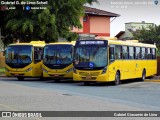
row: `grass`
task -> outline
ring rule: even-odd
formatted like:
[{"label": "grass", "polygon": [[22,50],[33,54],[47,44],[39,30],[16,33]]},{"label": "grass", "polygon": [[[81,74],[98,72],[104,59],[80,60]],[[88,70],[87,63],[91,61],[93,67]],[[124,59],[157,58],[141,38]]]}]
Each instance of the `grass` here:
[{"label": "grass", "polygon": [[3,74],[4,74],[5,70],[5,68],[0,68],[0,75]]}]

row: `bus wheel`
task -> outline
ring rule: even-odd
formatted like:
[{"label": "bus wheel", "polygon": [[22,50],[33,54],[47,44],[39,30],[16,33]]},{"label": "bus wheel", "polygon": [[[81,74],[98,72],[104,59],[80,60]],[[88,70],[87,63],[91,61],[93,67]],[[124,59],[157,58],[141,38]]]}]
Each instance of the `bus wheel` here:
[{"label": "bus wheel", "polygon": [[144,81],[146,77],[146,70],[144,69],[142,73],[142,77],[141,80]]},{"label": "bus wheel", "polygon": [[24,77],[17,77],[19,81],[20,81],[24,80]]},{"label": "bus wheel", "polygon": [[115,77],[115,82],[114,80],[115,85],[119,85],[121,83],[120,78],[120,74],[117,70]]}]

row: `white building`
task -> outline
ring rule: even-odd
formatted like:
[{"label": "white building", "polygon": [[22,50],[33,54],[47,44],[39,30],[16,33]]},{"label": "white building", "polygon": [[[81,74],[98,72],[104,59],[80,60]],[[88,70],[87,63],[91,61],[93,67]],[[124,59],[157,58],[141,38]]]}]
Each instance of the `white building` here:
[{"label": "white building", "polygon": [[132,32],[139,31],[137,30],[142,30],[142,28],[149,30],[149,26],[153,26],[155,24],[153,23],[147,23],[144,21],[140,22],[131,22],[125,23],[125,31],[121,31],[114,37],[117,37],[119,39],[132,39],[133,37],[133,36]]}]

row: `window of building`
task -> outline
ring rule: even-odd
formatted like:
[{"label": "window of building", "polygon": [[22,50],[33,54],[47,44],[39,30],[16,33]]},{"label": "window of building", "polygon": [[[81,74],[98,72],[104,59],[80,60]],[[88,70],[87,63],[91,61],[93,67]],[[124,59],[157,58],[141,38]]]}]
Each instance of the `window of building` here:
[{"label": "window of building", "polygon": [[87,17],[86,14],[83,18],[83,22],[87,22]]}]

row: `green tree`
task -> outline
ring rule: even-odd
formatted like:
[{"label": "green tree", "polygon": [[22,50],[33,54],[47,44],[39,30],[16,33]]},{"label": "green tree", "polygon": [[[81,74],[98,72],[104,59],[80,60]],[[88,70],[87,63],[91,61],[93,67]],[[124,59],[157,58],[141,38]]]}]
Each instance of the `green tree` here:
[{"label": "green tree", "polygon": [[[4,37],[4,44],[12,43],[14,39],[18,39],[21,41],[26,42],[32,40],[37,40],[42,39],[47,41],[48,42],[52,42],[57,41],[59,36],[60,37],[67,38],[68,40],[72,40],[72,39],[77,37],[76,33],[71,33],[69,28],[72,26],[79,28],[82,28],[81,23],[80,25],[79,17],[84,15],[84,4],[88,3],[91,4],[97,0],[48,0],[48,4],[42,6],[47,7],[47,9],[41,10],[21,10],[27,6],[23,5],[25,6],[20,5],[16,5],[16,10],[14,10],[2,11],[3,20],[1,20],[3,24],[1,24],[2,37],[3,35]],[[38,0],[22,0],[24,1],[30,1],[35,2]],[[38,5],[30,5],[31,7],[38,6]],[[47,1],[45,0],[40,0],[43,1]]]},{"label": "green tree", "polygon": [[140,42],[151,44],[156,44],[157,47],[160,53],[160,25],[154,25],[156,26],[151,26],[150,25],[149,30],[144,29],[144,28],[141,30],[134,32],[133,33],[134,39],[136,39],[140,40]]}]

